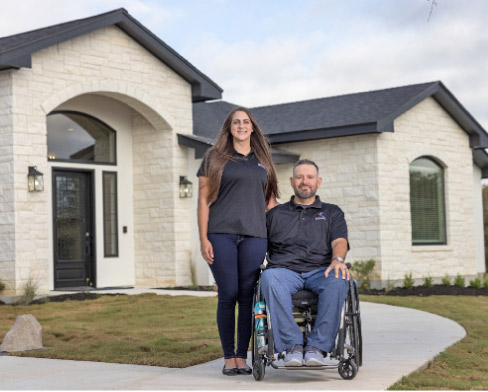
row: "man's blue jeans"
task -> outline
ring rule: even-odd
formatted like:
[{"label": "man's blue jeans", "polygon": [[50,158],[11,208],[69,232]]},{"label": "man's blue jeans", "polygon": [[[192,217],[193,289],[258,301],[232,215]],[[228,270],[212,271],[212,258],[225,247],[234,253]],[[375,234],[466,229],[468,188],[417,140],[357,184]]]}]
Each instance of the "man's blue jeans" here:
[{"label": "man's blue jeans", "polygon": [[305,273],[299,273],[283,268],[269,268],[264,271],[261,278],[261,289],[269,308],[276,352],[281,352],[297,344],[303,345],[303,334],[293,317],[293,308],[291,296],[302,289],[311,291],[318,295],[319,301],[317,314],[313,330],[308,336],[307,345],[313,346],[325,352],[332,352],[340,322],[340,316],[349,288],[347,279],[343,279],[339,271],[339,278],[335,277],[334,271],[330,272],[327,279],[324,274],[325,267]]}]

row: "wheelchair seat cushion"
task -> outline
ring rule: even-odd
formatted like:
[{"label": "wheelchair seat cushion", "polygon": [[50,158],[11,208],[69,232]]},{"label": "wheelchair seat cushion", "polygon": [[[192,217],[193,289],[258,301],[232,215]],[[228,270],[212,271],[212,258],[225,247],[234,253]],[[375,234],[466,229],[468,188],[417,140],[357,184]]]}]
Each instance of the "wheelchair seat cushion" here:
[{"label": "wheelchair seat cushion", "polygon": [[293,306],[300,307],[307,307],[316,305],[318,302],[318,298],[315,294],[310,291],[306,290],[301,290],[292,296],[292,300]]}]

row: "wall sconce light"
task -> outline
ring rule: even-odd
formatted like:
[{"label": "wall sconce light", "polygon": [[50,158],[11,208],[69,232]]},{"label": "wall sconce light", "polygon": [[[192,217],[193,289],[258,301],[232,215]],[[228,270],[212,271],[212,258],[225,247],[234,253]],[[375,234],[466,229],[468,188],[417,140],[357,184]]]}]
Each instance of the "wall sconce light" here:
[{"label": "wall sconce light", "polygon": [[179,185],[179,192],[180,198],[187,198],[192,197],[192,182],[189,181],[186,176],[180,176]]},{"label": "wall sconce light", "polygon": [[43,173],[39,172],[36,168],[38,168],[35,166],[29,166],[28,169],[28,188],[29,192],[42,191],[44,190]]}]

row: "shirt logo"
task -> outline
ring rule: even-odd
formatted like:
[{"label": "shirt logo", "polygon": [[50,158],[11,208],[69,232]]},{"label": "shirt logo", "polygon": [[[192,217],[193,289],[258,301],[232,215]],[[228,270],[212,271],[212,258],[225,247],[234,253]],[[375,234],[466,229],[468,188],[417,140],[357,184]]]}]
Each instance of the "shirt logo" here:
[{"label": "shirt logo", "polygon": [[315,220],[326,220],[326,217],[324,216],[324,212],[318,212],[315,217]]},{"label": "shirt logo", "polygon": [[258,166],[259,166],[264,169],[266,170],[264,166],[260,161],[258,164]]}]

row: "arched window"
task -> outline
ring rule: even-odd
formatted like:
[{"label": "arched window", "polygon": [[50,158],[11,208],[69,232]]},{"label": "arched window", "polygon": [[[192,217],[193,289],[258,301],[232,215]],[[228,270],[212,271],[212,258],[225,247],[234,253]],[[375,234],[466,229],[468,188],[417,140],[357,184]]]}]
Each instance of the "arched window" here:
[{"label": "arched window", "polygon": [[442,244],[446,244],[445,204],[444,199],[444,170],[438,163],[429,158],[423,157],[417,159],[410,164],[410,199],[412,231],[412,245]]},{"label": "arched window", "polygon": [[47,133],[48,155],[48,160],[71,161],[93,163],[116,164],[115,146],[116,138],[116,132],[103,122],[89,115],[77,112],[66,111],[50,113],[47,118]]}]

